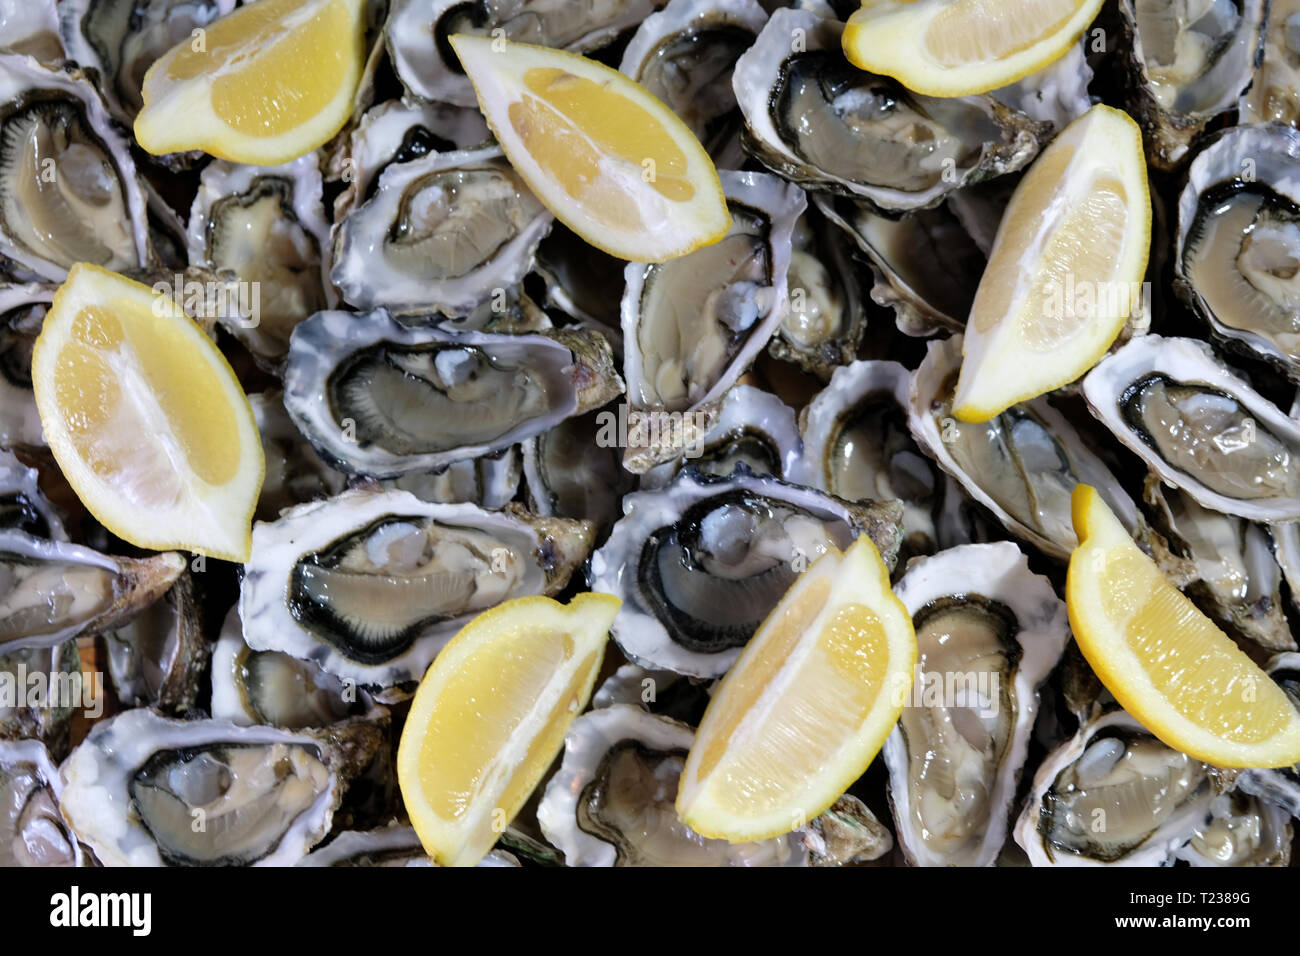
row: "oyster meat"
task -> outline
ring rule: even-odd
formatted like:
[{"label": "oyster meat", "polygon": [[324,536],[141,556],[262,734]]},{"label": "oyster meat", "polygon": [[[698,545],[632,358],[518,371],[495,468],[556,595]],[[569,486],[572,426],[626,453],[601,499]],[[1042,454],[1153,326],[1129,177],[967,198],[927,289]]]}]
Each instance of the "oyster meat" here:
[{"label": "oyster meat", "polygon": [[42,284],[0,284],[0,447],[9,448],[16,446],[45,446],[45,439],[31,383],[31,353],[55,290],[53,286]]},{"label": "oyster meat", "polygon": [[1240,122],[1245,123],[1284,122],[1296,127],[1300,122],[1300,0],[1270,0],[1262,61],[1256,72],[1252,85],[1239,104]]},{"label": "oyster meat", "polygon": [[58,771],[44,745],[36,740],[0,741],[0,805],[5,809],[0,818],[0,867],[56,866],[83,866],[83,854],[79,843],[70,831],[59,807],[63,787]]}]

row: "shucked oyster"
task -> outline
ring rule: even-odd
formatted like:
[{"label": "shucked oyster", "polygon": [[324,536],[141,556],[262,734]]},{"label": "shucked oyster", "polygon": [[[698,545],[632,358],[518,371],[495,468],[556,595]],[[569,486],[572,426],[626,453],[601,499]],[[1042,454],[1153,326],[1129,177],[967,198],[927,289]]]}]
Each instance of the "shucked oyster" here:
[{"label": "shucked oyster", "polygon": [[732,227],[720,242],[661,264],[628,263],[625,270],[626,287],[621,307],[624,342],[624,364],[630,409],[624,465],[639,474],[654,465],[675,458],[714,424],[722,397],[764,347],[780,322],[787,304],[787,279],[794,222],[807,206],[803,191],[768,174],[723,171],[719,174],[732,218]]},{"label": "shucked oyster", "polygon": [[854,504],[739,467],[729,476],[707,476],[688,468],[663,489],[626,495],[623,517],[616,523],[606,543],[591,556],[588,584],[592,590],[615,594],[624,600],[611,632],[626,656],[637,664],[707,678],[724,672],[797,576],[831,546],[844,550],[859,534],[869,534],[889,566],[894,564],[899,544],[901,508],[896,502]]},{"label": "shucked oyster", "polygon": [[1289,866],[1294,833],[1289,814],[1285,810],[1240,790],[1233,790],[1214,796],[1204,821],[1195,829],[1189,842],[1176,853],[1176,857],[1194,866]]},{"label": "shucked oyster", "polygon": [[736,64],[732,83],[747,126],[746,146],[764,165],[808,187],[857,196],[882,210],[903,211],[936,205],[946,193],[963,185],[1020,168],[1035,156],[1047,127],[987,96],[946,99],[911,93],[894,80],[859,71],[844,59],[839,38],[844,25],[802,9],[775,10],[755,43]]},{"label": "shucked oyster", "polygon": [[1271,0],[1268,6],[1268,16],[1262,60],[1251,86],[1239,104],[1240,123],[1284,122],[1294,126],[1300,123],[1300,0]]},{"label": "shucked oyster", "polygon": [[67,57],[59,35],[59,16],[55,0],[0,0],[0,52],[30,55],[46,65],[57,66]]},{"label": "shucked oyster", "polygon": [[251,557],[241,587],[240,606],[245,642],[255,651],[277,650],[314,663],[338,677],[385,688],[418,679],[441,648],[470,616],[513,597],[559,592],[591,547],[591,523],[557,518],[538,519],[516,508],[493,512],[465,504],[442,505],[425,502],[406,492],[350,492],[333,499],[289,509],[277,522],[254,525]]},{"label": "shucked oyster", "polygon": [[1123,710],[1115,710],[1082,726],[1074,737],[1051,753],[1036,773],[1028,801],[1015,826],[1014,837],[1034,866],[1058,865],[1077,866],[1106,865],[1137,866],[1163,865],[1171,862],[1175,851],[1189,840],[1209,811],[1212,793],[1206,765],[1161,743]]},{"label": "shucked oyster", "polygon": [[[45,744],[56,761],[67,755],[74,710],[90,716],[98,716],[97,707],[102,707],[103,683],[93,674],[83,675],[77,638],[49,647],[26,647],[0,652],[0,739],[36,739]],[[47,693],[43,696],[29,692],[34,674],[43,675]]]},{"label": "shucked oyster", "polygon": [[595,523],[598,541],[620,514],[623,496],[637,486],[636,477],[622,468],[619,444],[609,433],[608,423],[621,413],[626,415],[626,406],[619,402],[617,410],[613,406],[566,419],[522,444],[523,468],[529,506],[537,515],[587,519]]},{"label": "shucked oyster", "polygon": [[517,446],[511,446],[501,451],[453,463],[441,471],[425,473],[411,473],[379,481],[382,487],[408,491],[425,501],[440,503],[470,503],[492,510],[500,509],[514,499],[521,476],[520,454]]},{"label": "shucked oyster", "polygon": [[1123,443],[1144,460],[1162,479],[1180,487],[1205,508],[1258,521],[1282,521],[1300,518],[1300,426],[1218,361],[1209,346],[1196,340],[1149,335],[1133,340],[1097,365],[1083,380],[1083,393],[1092,412]]},{"label": "shucked oyster", "polygon": [[890,798],[900,845],[912,865],[992,866],[1003,844],[1038,707],[1038,689],[1059,660],[1069,637],[1066,608],[1046,578],[1030,573],[1025,555],[1011,542],[961,546],[913,562],[896,586],[896,593],[914,619],[918,649],[917,678],[910,701],[882,752],[890,777]]},{"label": "shucked oyster", "polygon": [[108,651],[109,672],[119,701],[126,706],[153,706],[166,713],[183,713],[194,707],[198,697],[200,681],[207,669],[211,648],[204,605],[192,574],[187,570],[180,575],[165,596],[155,601],[123,626],[103,632]]},{"label": "shucked oyster", "polygon": [[518,284],[532,266],[535,249],[552,225],[552,217],[503,158],[497,147],[434,154],[387,166],[373,195],[349,213],[337,227],[331,277],[348,303],[363,309],[381,306],[399,310],[437,309],[449,315],[464,315],[495,294]]},{"label": "shucked oyster", "polygon": [[623,31],[636,26],[664,0],[393,0],[386,32],[389,51],[396,73],[409,93],[422,99],[470,107],[477,105],[473,89],[449,43],[449,37],[458,33],[498,36],[508,40],[553,47],[581,53],[607,45]]},{"label": "shucked oyster", "polygon": [[29,277],[61,282],[74,263],[86,261],[118,272],[148,265],[151,257],[144,197],[128,147],[111,122],[95,90],[81,74],[48,70],[29,57],[0,53],[0,268]]},{"label": "shucked oyster", "polygon": [[0,832],[0,866],[80,866],[84,860],[80,845],[70,831],[58,807],[63,787],[58,771],[44,745],[36,739],[0,742]]},{"label": "shucked oyster", "polygon": [[31,352],[56,288],[50,285],[34,284],[0,285],[0,446],[7,448],[21,445],[44,446],[45,440],[32,388],[31,375]]},{"label": "shucked oyster", "polygon": [[607,342],[598,334],[579,330],[517,335],[447,331],[406,326],[382,309],[364,313],[321,311],[294,329],[284,377],[284,405],[295,422],[325,459],[347,471],[381,477],[439,469],[454,462],[493,452],[542,432],[561,420],[604,404],[622,391]]},{"label": "shucked oyster", "polygon": [[262,727],[242,728],[220,720],[172,721],[146,709],[133,709],[98,724],[61,767],[64,788],[62,808],[74,832],[108,866],[163,866],[290,865],[327,834],[348,778],[384,743],[377,725],[352,724],[350,741]]},{"label": "shucked oyster", "polygon": [[1272,363],[1293,379],[1300,380],[1300,130],[1278,124],[1229,128],[1198,154],[1189,167],[1188,181],[1179,198],[1175,266],[1179,292],[1205,320],[1214,334],[1227,345]]}]

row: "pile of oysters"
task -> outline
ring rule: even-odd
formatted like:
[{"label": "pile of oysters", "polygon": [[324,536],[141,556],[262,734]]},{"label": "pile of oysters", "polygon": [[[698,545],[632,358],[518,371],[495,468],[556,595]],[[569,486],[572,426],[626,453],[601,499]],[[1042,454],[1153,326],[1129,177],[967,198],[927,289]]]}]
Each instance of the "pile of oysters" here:
[{"label": "pile of oysters", "polygon": [[[367,5],[367,64],[350,123],[323,149],[268,169],[193,154],[147,155],[130,138],[145,69],[167,49],[236,7],[231,0],[0,0],[0,835],[0,865],[428,865],[395,786],[394,749],[416,683],[469,617],[515,596],[603,591],[623,598],[600,684],[543,785],[482,865],[1288,865],[1300,800],[1295,770],[1220,770],[1167,747],[1115,704],[1072,643],[1063,597],[1074,485],[1092,484],[1167,575],[1300,702],[1300,236],[1300,0],[1112,0],[1064,58],[1008,87],[968,98],[929,98],[848,64],[839,37],[856,3],[814,0],[375,0]],[[30,380],[31,348],[56,287],[83,260],[147,282],[258,291],[258,322],[239,309],[195,313],[244,383],[261,432],[267,468],[247,565],[133,548],[93,520],[64,481],[45,443]],[[955,696],[923,679],[876,763],[829,810],[793,832],[750,845],[703,839],[673,811],[678,776],[712,688],[807,562],[866,533],[878,547],[915,622],[923,677],[962,678]],[[965,321],[1005,205],[1025,169],[1068,122],[1101,100],[1125,109],[1142,125],[1155,214],[1149,290],[1117,350],[1082,381],[972,426],[949,415]],[[658,265],[614,261],[556,222],[496,147],[446,37],[464,31],[582,52],[636,79],[681,116],[715,159],[732,227],[718,244]]]}]

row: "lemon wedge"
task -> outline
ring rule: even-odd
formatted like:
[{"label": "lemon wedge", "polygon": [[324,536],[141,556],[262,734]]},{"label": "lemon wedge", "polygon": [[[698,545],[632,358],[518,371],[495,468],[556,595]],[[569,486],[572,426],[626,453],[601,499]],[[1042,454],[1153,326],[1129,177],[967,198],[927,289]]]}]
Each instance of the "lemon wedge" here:
[{"label": "lemon wedge", "polygon": [[1151,238],[1151,211],[1141,133],[1136,123],[1123,112],[1098,104],[1066,128],[1034,163],[1013,194],[999,227],[966,324],[961,371],[953,404],[955,418],[969,422],[984,422],[1012,406],[1076,380],[1103,357],[1140,301]]},{"label": "lemon wedge", "polygon": [[962,0],[866,0],[849,19],[843,34],[842,45],[849,61],[868,71],[893,77],[910,89],[931,96],[952,97],[988,92],[1045,68],[1064,54],[1098,14],[1104,0]]},{"label": "lemon wedge", "polygon": [[1300,715],[1285,694],[1237,645],[1164,577],[1153,560],[1141,551],[1092,486],[1078,485],[1072,495],[1073,522],[1080,541],[1069,562],[1066,595],[1070,621],[1078,646],[1104,685],[1133,717],[1168,746],[1219,767],[1284,767],[1300,763]]},{"label": "lemon wedge", "polygon": [[325,144],[340,130],[350,116],[363,65],[363,0],[260,0],[244,5],[187,38],[156,61],[145,74],[142,89],[143,106],[134,123],[135,138],[147,152],[158,154],[198,149],[232,161],[269,166],[289,162]]},{"label": "lemon wedge", "polygon": [[915,667],[917,648],[911,617],[891,591],[888,572],[873,542],[864,534],[843,553],[833,549],[802,574],[764,622],[721,682],[705,713],[683,769],[676,805],[681,820],[701,835],[736,842],[765,839],[797,828],[824,811],[866,770],[898,720]]},{"label": "lemon wedge", "polygon": [[625,75],[581,56],[549,48],[460,34],[450,37],[452,45],[473,85],[482,111],[512,165],[543,204],[585,241],[617,258],[655,264],[719,241],[730,227],[730,218],[714,164],[691,130],[667,106]]},{"label": "lemon wedge", "polygon": [[223,355],[171,298],[99,266],[77,263],[54,297],[32,352],[32,383],[42,427],[61,471],[86,508],[111,532],[139,547],[161,550],[177,548],[233,561],[247,561],[250,552],[252,515],[264,475],[264,455],[249,401]]},{"label": "lemon wedge", "polygon": [[546,597],[523,597],[502,604],[473,618],[439,654],[419,685],[399,743],[397,768],[400,789],[411,822],[428,854],[441,866],[472,866],[483,858],[522,806],[560,750],[569,724],[585,708],[602,661],[608,632],[622,602],[609,594],[579,594],[566,606]]}]

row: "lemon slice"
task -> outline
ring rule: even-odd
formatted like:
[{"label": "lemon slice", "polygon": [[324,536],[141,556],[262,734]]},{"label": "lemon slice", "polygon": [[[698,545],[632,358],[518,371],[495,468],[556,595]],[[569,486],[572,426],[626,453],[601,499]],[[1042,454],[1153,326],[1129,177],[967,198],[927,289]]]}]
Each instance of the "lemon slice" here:
[{"label": "lemon slice", "polygon": [[1013,194],[1000,225],[966,325],[962,364],[952,413],[966,422],[985,422],[1007,408],[1076,380],[1104,355],[1141,299],[1151,235],[1151,211],[1140,129],[1124,112],[1098,104],[1064,130],[1034,163]]},{"label": "lemon slice", "polygon": [[409,817],[427,852],[439,865],[473,866],[490,850],[503,829],[518,812],[560,750],[569,724],[585,707],[601,664],[608,632],[622,602],[609,594],[578,594],[567,607],[542,596],[511,600],[473,618],[442,651],[421,681],[400,739],[397,768],[400,789]]},{"label": "lemon slice", "polygon": [[898,720],[916,663],[917,647],[911,617],[891,591],[888,572],[871,540],[864,534],[843,553],[833,549],[801,575],[752,638],[721,683],[708,706],[684,766],[676,806],[680,819],[701,835],[736,842],[764,839],[798,828],[824,811],[865,771]]},{"label": "lemon slice", "polygon": [[1011,83],[1046,67],[1063,55],[1098,14],[1104,0],[908,0],[868,0],[850,17],[841,39],[847,58],[859,68],[895,78],[912,90],[933,96],[952,97],[986,92]]},{"label": "lemon slice", "polygon": [[31,375],[39,416],[50,448],[67,481],[90,512],[114,534],[140,547],[161,550],[177,548],[237,562],[249,559],[251,519],[264,474],[263,450],[250,406],[232,370],[216,347],[170,298],[96,265],[76,264],[54,298],[33,349]]},{"label": "lemon slice", "polygon": [[1093,488],[1078,484],[1072,495],[1073,522],[1080,541],[1069,562],[1066,592],[1069,617],[1078,646],[1104,685],[1130,714],[1168,746],[1219,767],[1283,767],[1300,763],[1300,715],[1282,690],[1240,648],[1164,577],[1153,560],[1141,551]]},{"label": "lemon slice", "polygon": [[133,127],[140,146],[154,155],[198,149],[235,162],[272,166],[294,160],[329,141],[349,119],[363,64],[363,0],[259,0],[233,11],[175,46],[155,62],[145,74],[142,90],[143,106]]},{"label": "lemon slice", "polygon": [[639,262],[659,263],[721,240],[730,227],[730,218],[714,164],[691,130],[667,106],[625,75],[581,56],[544,47],[460,34],[450,37],[452,45],[475,89],[480,107],[511,164],[544,205],[587,242],[616,257]]}]

